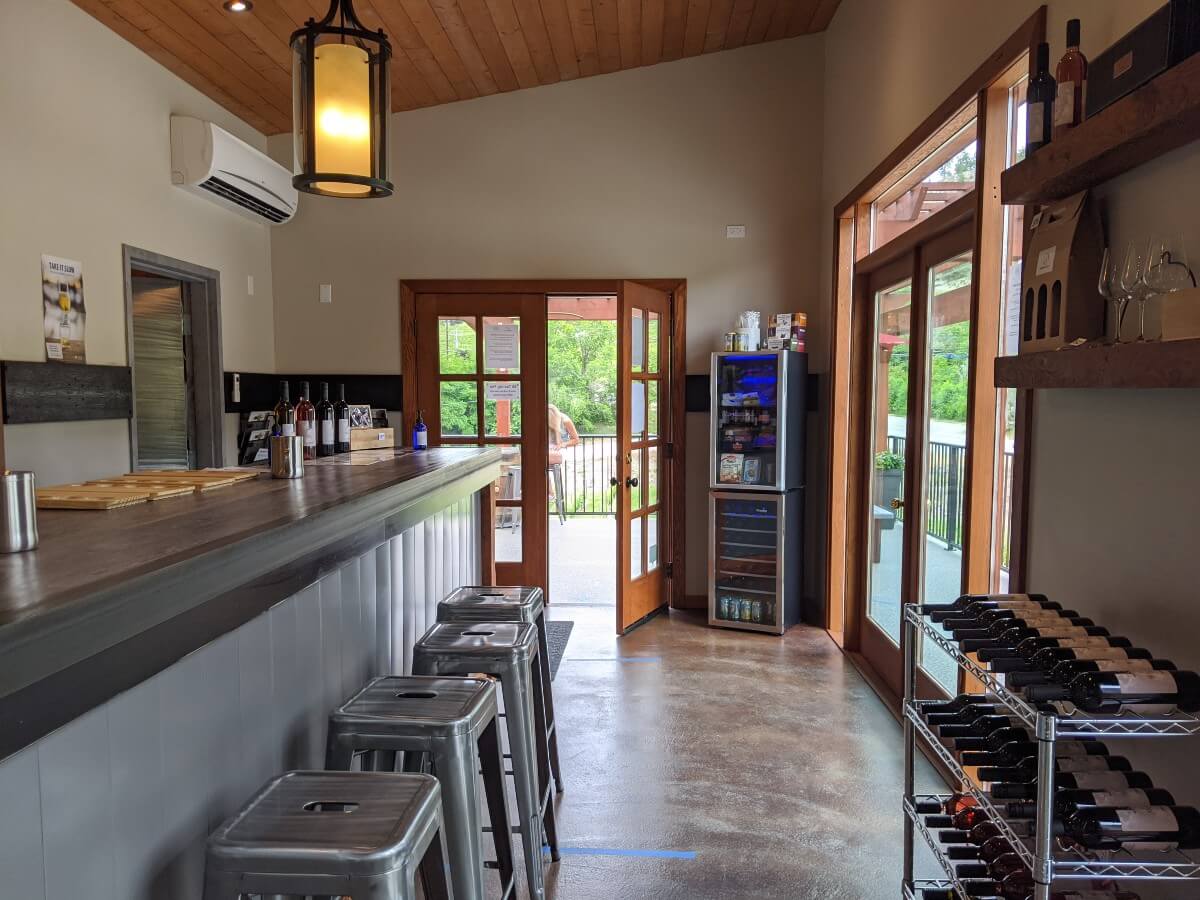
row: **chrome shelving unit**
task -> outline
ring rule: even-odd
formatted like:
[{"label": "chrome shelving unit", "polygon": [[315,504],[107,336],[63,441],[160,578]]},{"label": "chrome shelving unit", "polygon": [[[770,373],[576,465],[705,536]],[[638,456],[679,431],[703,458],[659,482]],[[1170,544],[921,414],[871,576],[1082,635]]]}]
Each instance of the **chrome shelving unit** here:
[{"label": "chrome shelving unit", "polygon": [[[915,810],[917,801],[947,799],[942,796],[914,796],[916,750],[919,739],[959,783],[960,792],[972,795],[1032,872],[1035,885],[1034,900],[1049,900],[1054,881],[1086,879],[1146,879],[1200,880],[1200,855],[1180,851],[1139,855],[1127,851],[1083,852],[1064,850],[1056,846],[1052,828],[1056,743],[1060,739],[1181,737],[1200,734],[1200,719],[1193,715],[1139,716],[1131,712],[1108,716],[1092,716],[1061,703],[1059,713],[1041,712],[1009,689],[994,674],[963,654],[942,630],[909,605],[904,611],[904,812],[904,869],[902,895],[910,900],[919,896],[916,892],[928,888],[953,889],[964,900],[969,900],[951,864]],[[986,792],[973,782],[955,757],[927,726],[923,709],[928,702],[915,699],[914,692],[917,649],[922,636],[939,646],[963,669],[984,685],[989,698],[1004,705],[1029,728],[1038,741],[1037,810],[1034,838],[1020,837]],[[943,881],[913,881],[913,854],[917,835],[924,839],[948,877]]]}]

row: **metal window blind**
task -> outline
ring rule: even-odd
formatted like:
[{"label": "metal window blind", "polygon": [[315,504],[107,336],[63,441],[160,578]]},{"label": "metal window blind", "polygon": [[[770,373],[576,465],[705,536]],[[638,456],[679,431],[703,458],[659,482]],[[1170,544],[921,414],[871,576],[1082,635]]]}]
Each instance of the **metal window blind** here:
[{"label": "metal window blind", "polygon": [[156,279],[135,279],[133,283],[133,356],[138,468],[189,468],[188,439],[188,394],[185,365],[183,301],[180,284]]}]

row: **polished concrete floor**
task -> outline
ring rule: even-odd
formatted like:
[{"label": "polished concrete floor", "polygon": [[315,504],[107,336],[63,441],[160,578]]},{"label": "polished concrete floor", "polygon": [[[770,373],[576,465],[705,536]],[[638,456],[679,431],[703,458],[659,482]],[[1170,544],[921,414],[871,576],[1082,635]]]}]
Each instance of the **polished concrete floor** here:
[{"label": "polished concrete floor", "polygon": [[[794,900],[875,900],[899,896],[901,853],[901,734],[899,725],[823,631],[801,627],[780,638],[708,628],[697,613],[661,615],[622,639],[613,634],[613,610],[555,604],[550,617],[575,620],[576,626],[554,685],[567,790],[556,802],[563,858],[547,874],[549,900],[763,898]],[[925,766],[920,781],[933,784]]]}]

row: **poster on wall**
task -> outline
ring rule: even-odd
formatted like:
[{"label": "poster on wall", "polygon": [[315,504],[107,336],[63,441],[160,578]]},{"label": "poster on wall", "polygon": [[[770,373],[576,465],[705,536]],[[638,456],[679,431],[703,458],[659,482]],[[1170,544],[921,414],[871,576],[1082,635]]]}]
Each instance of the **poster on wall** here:
[{"label": "poster on wall", "polygon": [[48,255],[41,255],[44,333],[47,361],[85,363],[85,311],[81,262]]}]

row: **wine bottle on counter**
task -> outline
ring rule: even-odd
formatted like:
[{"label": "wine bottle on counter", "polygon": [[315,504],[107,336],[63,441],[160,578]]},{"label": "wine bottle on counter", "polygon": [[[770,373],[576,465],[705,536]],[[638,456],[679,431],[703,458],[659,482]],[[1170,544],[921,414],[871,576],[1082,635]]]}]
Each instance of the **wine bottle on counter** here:
[{"label": "wine bottle on counter", "polygon": [[1200,675],[1190,671],[1156,671],[1133,673],[1082,673],[1066,684],[1032,685],[1025,690],[1025,695],[1033,702],[1067,700],[1086,711],[1097,713],[1117,713],[1127,710],[1149,714],[1165,713],[1177,709],[1187,712],[1200,711]]},{"label": "wine bottle on counter", "polygon": [[1049,71],[1049,44],[1043,42],[1038,45],[1036,55],[1036,73],[1029,83],[1026,96],[1027,126],[1026,158],[1051,141],[1053,124],[1053,110],[1056,93],[1056,83]]},{"label": "wine bottle on counter", "polygon": [[428,432],[427,427],[423,420],[422,410],[418,410],[416,422],[413,429],[412,444],[414,450],[425,450],[428,446]]},{"label": "wine bottle on counter", "polygon": [[280,396],[273,412],[275,425],[279,430],[279,434],[283,436],[296,436],[296,424],[295,409],[290,401],[290,389],[289,382],[285,380],[280,382],[279,391]]},{"label": "wine bottle on counter", "polygon": [[300,394],[295,406],[296,426],[297,436],[303,437],[304,459],[317,459],[317,437],[316,414],[315,407],[309,400],[310,386],[308,381],[300,381]]},{"label": "wine bottle on counter", "polygon": [[1087,73],[1087,59],[1080,51],[1081,24],[1079,19],[1072,19],[1067,22],[1066,35],[1066,51],[1057,66],[1055,75],[1057,83],[1053,120],[1053,139],[1057,140],[1065,133],[1082,122],[1084,109],[1084,95]]},{"label": "wine bottle on counter", "polygon": [[325,382],[320,382],[320,400],[316,407],[316,415],[318,430],[317,457],[326,457],[335,455],[336,451],[335,416],[334,406],[329,399],[329,385]]},{"label": "wine bottle on counter", "polygon": [[345,384],[338,384],[338,399],[334,405],[334,412],[336,424],[336,432],[335,449],[336,453],[342,453],[349,452],[351,448],[350,442],[351,438],[350,427],[349,406],[345,398]]}]

